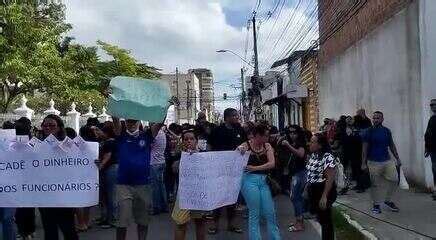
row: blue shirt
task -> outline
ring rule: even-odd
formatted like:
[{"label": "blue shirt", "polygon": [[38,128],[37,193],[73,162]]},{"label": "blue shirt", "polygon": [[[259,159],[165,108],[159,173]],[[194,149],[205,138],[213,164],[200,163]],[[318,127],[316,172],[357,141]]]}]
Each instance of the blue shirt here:
[{"label": "blue shirt", "polygon": [[118,170],[117,183],[125,185],[145,185],[149,183],[150,157],[152,138],[151,134],[148,132],[142,132],[142,130],[138,136],[132,136],[126,133],[124,133],[116,139],[117,143],[116,145],[118,161],[119,165]]},{"label": "blue shirt", "polygon": [[369,161],[380,162],[384,162],[390,160],[389,147],[391,143],[392,135],[390,130],[383,126],[378,127],[371,127],[367,129],[363,132],[363,142],[368,143],[368,148],[367,157]]}]

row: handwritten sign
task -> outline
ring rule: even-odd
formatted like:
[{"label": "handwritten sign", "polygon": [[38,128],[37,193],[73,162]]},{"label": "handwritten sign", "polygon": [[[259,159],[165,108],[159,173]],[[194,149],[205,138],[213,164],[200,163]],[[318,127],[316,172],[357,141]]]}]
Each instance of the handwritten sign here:
[{"label": "handwritten sign", "polygon": [[93,161],[98,158],[98,143],[80,141],[76,139],[72,140],[68,138],[61,142],[49,137],[44,141],[31,140],[34,144],[19,142],[12,143],[10,147],[6,150],[0,150],[0,207],[83,207],[92,206],[98,204],[98,170]]},{"label": "handwritten sign", "polygon": [[178,195],[181,209],[200,210],[209,211],[224,206],[236,203],[240,190],[243,171],[248,161],[248,155],[242,155],[238,152],[226,151],[221,152],[214,152],[196,153],[191,155],[187,153],[183,153],[181,159]]}]

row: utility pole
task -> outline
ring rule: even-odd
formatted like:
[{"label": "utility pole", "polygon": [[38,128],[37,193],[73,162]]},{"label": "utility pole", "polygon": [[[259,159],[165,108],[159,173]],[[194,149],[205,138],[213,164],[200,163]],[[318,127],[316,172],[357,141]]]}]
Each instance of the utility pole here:
[{"label": "utility pole", "polygon": [[177,118],[176,122],[179,123],[180,117],[180,111],[179,107],[180,103],[179,92],[179,83],[178,78],[179,76],[178,67],[176,67],[176,95],[178,102],[176,105],[176,114]]},{"label": "utility pole", "polygon": [[190,80],[186,81],[187,90],[186,103],[186,110],[187,120],[189,123],[189,118],[191,117],[190,110],[190,106],[191,108],[190,103],[190,81],[188,81]]},{"label": "utility pole", "polygon": [[254,76],[257,77],[259,76],[258,59],[257,41],[256,18],[256,12],[253,12],[252,22],[253,28],[253,32],[254,46],[253,44],[254,50],[255,63],[254,68]]},{"label": "utility pole", "polygon": [[246,103],[246,92],[245,85],[244,72],[244,68],[241,68],[241,113],[244,122],[249,121],[249,114],[247,114]]},{"label": "utility pole", "polygon": [[254,71],[253,75],[251,79],[252,87],[251,86],[250,102],[248,111],[248,115],[250,115],[254,107],[254,112],[255,120],[258,120],[260,115],[262,114],[262,107],[260,90],[260,82],[258,60],[257,38],[256,19],[256,12],[253,12],[252,22],[253,30],[253,35],[254,59],[255,63],[254,66]]}]

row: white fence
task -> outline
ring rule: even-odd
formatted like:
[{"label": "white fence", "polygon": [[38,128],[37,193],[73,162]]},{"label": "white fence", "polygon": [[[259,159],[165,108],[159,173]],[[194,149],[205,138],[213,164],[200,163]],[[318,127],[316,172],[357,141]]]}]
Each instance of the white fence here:
[{"label": "white fence", "polygon": [[21,106],[13,111],[13,113],[0,114],[0,123],[10,120],[15,120],[21,117],[26,117],[31,120],[33,125],[39,127],[41,124],[44,117],[50,114],[54,114],[60,116],[64,122],[66,126],[72,128],[78,132],[81,126],[85,125],[88,118],[93,117],[98,117],[101,122],[112,120],[111,118],[106,112],[104,106],[99,115],[93,112],[93,108],[90,103],[88,108],[88,112],[82,115],[81,113],[76,110],[76,104],[73,102],[71,105],[71,111],[67,112],[65,116],[61,116],[59,111],[55,108],[55,102],[51,99],[49,103],[49,108],[42,113],[36,113],[31,109],[27,107],[27,100],[24,95],[21,100]]}]

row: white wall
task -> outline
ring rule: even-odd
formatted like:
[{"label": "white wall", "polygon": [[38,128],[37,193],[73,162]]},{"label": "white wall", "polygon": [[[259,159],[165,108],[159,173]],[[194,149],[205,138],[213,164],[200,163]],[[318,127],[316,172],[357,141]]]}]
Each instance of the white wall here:
[{"label": "white wall", "polygon": [[[419,134],[423,135],[426,128],[430,116],[429,105],[429,101],[434,98],[436,98],[436,1],[420,0],[419,5],[419,33],[420,41],[421,63],[421,76],[422,106],[421,108],[423,117],[423,131]],[[431,170],[431,161],[428,157],[425,161],[425,165],[426,186],[433,186],[433,180]],[[420,148],[423,152],[423,147]]]},{"label": "white wall", "polygon": [[[421,85],[421,75],[422,69],[420,63],[420,38],[418,29],[420,22],[418,16],[418,3],[414,2],[408,7],[380,26],[341,55],[332,60],[320,69],[320,78],[319,82],[320,94],[320,120],[326,117],[337,118],[343,114],[354,114],[358,108],[364,107],[369,115],[374,111],[379,110],[385,113],[385,125],[391,129],[401,158],[404,165],[406,174],[410,179],[422,185],[426,183],[423,153],[423,105],[422,94],[423,88],[430,88],[428,82],[425,87]],[[427,26],[427,31],[434,34],[436,30]],[[420,0],[426,4],[436,1],[430,1]],[[430,12],[428,15],[426,19],[430,18]],[[430,59],[435,60],[433,55]]]}]

